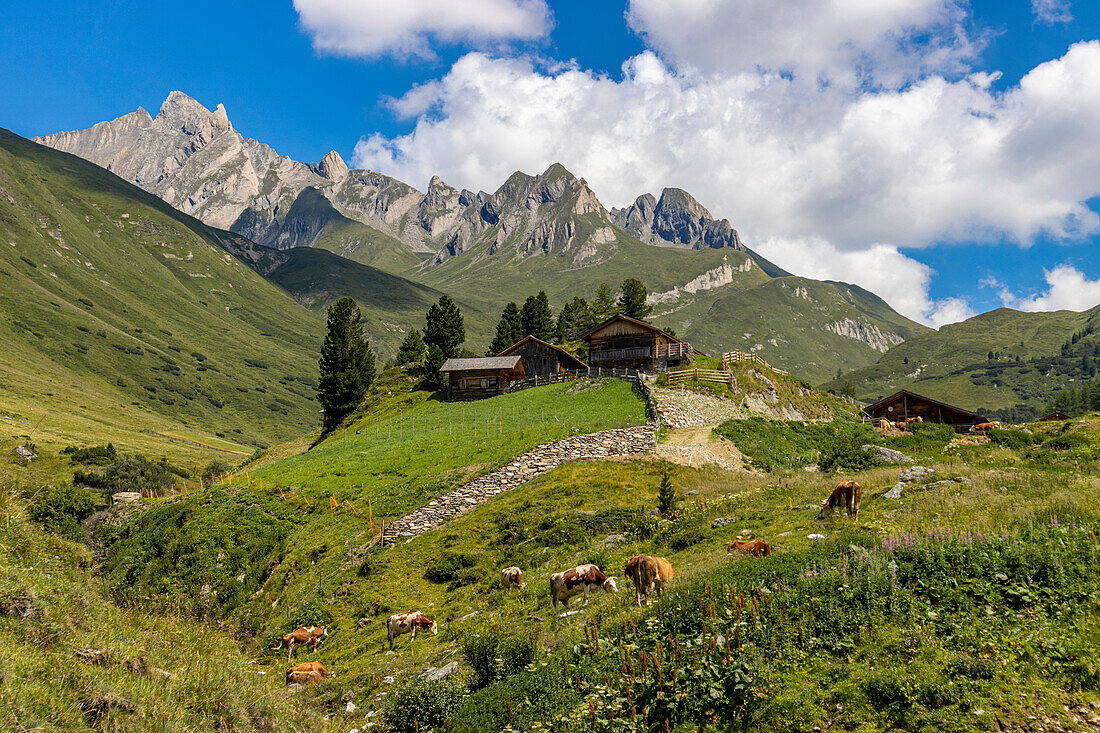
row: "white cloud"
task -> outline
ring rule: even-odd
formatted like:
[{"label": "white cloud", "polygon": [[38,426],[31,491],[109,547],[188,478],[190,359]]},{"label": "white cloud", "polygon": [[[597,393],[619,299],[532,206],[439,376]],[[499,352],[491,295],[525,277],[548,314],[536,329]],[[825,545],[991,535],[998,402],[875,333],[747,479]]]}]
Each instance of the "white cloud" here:
[{"label": "white cloud", "polygon": [[[972,56],[977,48],[963,27],[968,17],[965,0],[629,0],[627,22],[647,43],[678,67],[695,69],[707,73],[725,73],[758,69],[787,72],[837,81],[854,81],[861,77],[876,80],[905,77],[929,70],[956,69],[961,61]],[[918,34],[923,37],[919,44],[911,40]]]},{"label": "white cloud", "polygon": [[1072,21],[1073,19],[1070,0],[1032,0],[1031,5],[1037,21],[1045,24],[1064,23]]},{"label": "white cloud", "polygon": [[1028,296],[1018,296],[1006,288],[1001,291],[1001,300],[1006,306],[1026,311],[1045,311],[1062,310],[1083,311],[1100,304],[1100,279],[1091,280],[1070,264],[1061,264],[1050,270],[1044,270],[1044,278],[1048,286],[1045,292]]},{"label": "white cloud", "polygon": [[545,36],[552,26],[551,14],[544,0],[385,0],[294,0],[294,6],[299,15],[301,25],[311,38],[317,51],[338,55],[360,57],[394,56],[432,58],[432,42],[483,44],[502,41],[535,39]]}]

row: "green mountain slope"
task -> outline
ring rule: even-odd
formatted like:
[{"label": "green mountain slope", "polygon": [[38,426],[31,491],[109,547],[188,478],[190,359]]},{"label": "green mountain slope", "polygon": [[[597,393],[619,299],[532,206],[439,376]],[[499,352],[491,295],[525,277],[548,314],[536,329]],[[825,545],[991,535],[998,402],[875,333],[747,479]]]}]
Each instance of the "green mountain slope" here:
[{"label": "green mountain slope", "polygon": [[1058,390],[1090,377],[1096,370],[1091,364],[1098,356],[1096,331],[1100,330],[1100,306],[1084,312],[1062,311],[1039,313],[1028,313],[1002,308],[915,337],[890,349],[877,363],[852,371],[827,385],[836,389],[850,382],[859,397],[874,399],[905,388],[970,409],[982,410],[998,417],[1012,418],[1012,409],[1018,410],[1017,419],[1032,419]]},{"label": "green mountain slope", "polygon": [[7,131],[0,131],[0,313],[0,360],[7,388],[24,401],[88,413],[88,420],[120,420],[125,411],[150,413],[249,442],[262,443],[296,434],[316,424],[316,350],[322,334],[322,321],[224,250],[212,229],[85,160],[29,142]]}]

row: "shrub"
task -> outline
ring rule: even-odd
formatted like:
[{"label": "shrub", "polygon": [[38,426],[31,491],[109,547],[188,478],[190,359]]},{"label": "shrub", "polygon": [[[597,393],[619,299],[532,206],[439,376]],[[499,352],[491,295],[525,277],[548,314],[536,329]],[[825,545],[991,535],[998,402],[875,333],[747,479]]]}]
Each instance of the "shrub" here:
[{"label": "shrub", "polygon": [[669,545],[672,550],[676,551],[680,551],[699,543],[705,539],[705,535],[704,531],[698,528],[687,529],[673,535],[669,539]]},{"label": "shrub", "polygon": [[671,510],[676,500],[676,494],[668,471],[665,471],[662,475],[657,494],[657,508],[663,514]]},{"label": "shrub", "polygon": [[860,442],[847,435],[840,435],[822,452],[818,462],[822,470],[829,471],[859,471],[871,468],[882,463],[880,459],[874,451],[863,451]]},{"label": "shrub", "polygon": [[463,702],[468,692],[467,686],[461,681],[452,677],[434,681],[415,679],[400,682],[386,697],[382,707],[382,717],[387,729],[401,733],[443,729],[446,721]]},{"label": "shrub", "polygon": [[462,574],[464,570],[471,568],[476,564],[476,558],[468,554],[446,552],[429,564],[424,573],[424,578],[432,582],[441,583],[453,581]]},{"label": "shrub", "polygon": [[500,627],[483,627],[483,628],[465,633],[460,640],[460,646],[464,658],[476,675],[475,687],[482,687],[499,678],[506,677],[526,668],[534,660],[538,642],[532,634],[524,633],[505,634]]},{"label": "shrub", "polygon": [[225,475],[232,470],[232,466],[226,459],[218,457],[211,460],[207,465],[203,472],[202,477],[207,482]]},{"label": "shrub", "polygon": [[1041,438],[1034,435],[1030,435],[1020,430],[1008,429],[994,429],[989,431],[988,435],[992,443],[1018,451],[1022,451],[1035,444],[1041,442]]},{"label": "shrub", "polygon": [[61,455],[69,455],[71,463],[89,465],[108,465],[117,459],[117,451],[111,442],[104,446],[95,446],[84,448],[79,448],[75,446],[68,446],[61,451]]},{"label": "shrub", "polygon": [[75,538],[81,534],[81,522],[96,510],[96,497],[85,487],[64,484],[57,487],[50,487],[44,495],[32,502],[28,508],[28,515],[49,531]]}]

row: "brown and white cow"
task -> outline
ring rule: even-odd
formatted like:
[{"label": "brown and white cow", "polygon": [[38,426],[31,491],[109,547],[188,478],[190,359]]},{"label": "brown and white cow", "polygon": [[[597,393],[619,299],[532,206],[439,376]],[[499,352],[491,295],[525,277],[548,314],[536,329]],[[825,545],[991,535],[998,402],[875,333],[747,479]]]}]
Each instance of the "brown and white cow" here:
[{"label": "brown and white cow", "polygon": [[881,418],[878,422],[879,428],[883,430],[890,430],[893,426],[891,422],[885,418]]},{"label": "brown and white cow", "polygon": [[515,566],[504,568],[501,572],[501,584],[506,589],[513,589],[511,588],[521,589],[526,587],[522,570]]},{"label": "brown and white cow", "polygon": [[388,642],[391,651],[396,637],[411,632],[411,640],[415,640],[418,631],[426,632],[430,631],[434,635],[438,634],[438,624],[419,611],[410,611],[389,616],[387,622]]},{"label": "brown and white cow", "polygon": [[898,430],[903,431],[907,430],[908,424],[906,421],[897,421],[893,424]]},{"label": "brown and white cow", "polygon": [[567,608],[569,599],[573,596],[583,593],[585,606],[587,605],[589,593],[601,589],[614,593],[618,590],[615,576],[608,577],[594,564],[583,564],[560,573],[553,574],[550,579],[551,595],[555,611],[558,612],[559,602]]},{"label": "brown and white cow", "polygon": [[302,627],[282,637],[282,643],[279,648],[285,646],[288,650],[288,664],[297,647],[312,644],[314,654],[321,639],[327,636],[327,627],[308,626],[310,627]]},{"label": "brown and white cow", "polygon": [[971,427],[970,432],[975,432],[984,433],[994,429],[1000,429],[1002,424],[998,421],[992,421],[977,424]]},{"label": "brown and white cow", "polygon": [[313,671],[288,671],[286,678],[286,685],[297,684],[304,685],[319,681],[323,678],[319,672]]},{"label": "brown and white cow", "polygon": [[335,673],[329,670],[320,661],[310,661],[293,666],[287,670],[286,679],[286,684],[288,685],[295,681],[303,682],[293,679],[293,675],[303,675],[316,674],[317,678],[308,681],[316,681],[322,678],[329,677],[335,677]]},{"label": "brown and white cow", "polygon": [[637,604],[640,606],[647,602],[649,595],[655,592],[660,595],[665,585],[675,578],[676,574],[670,562],[666,558],[654,556],[636,555],[626,563],[624,574],[633,582],[637,595]]},{"label": "brown and white cow", "polygon": [[919,423],[924,423],[923,417],[917,416],[915,417],[906,418],[905,422],[908,424]]},{"label": "brown and white cow", "polygon": [[832,515],[833,511],[838,507],[844,509],[853,518],[857,517],[861,502],[862,490],[859,484],[851,480],[839,482],[828,499],[823,502],[821,511],[818,516],[819,519],[824,519]]},{"label": "brown and white cow", "polygon": [[765,557],[771,553],[771,549],[765,540],[734,540],[728,544],[727,549],[728,553],[741,552],[756,557]]}]

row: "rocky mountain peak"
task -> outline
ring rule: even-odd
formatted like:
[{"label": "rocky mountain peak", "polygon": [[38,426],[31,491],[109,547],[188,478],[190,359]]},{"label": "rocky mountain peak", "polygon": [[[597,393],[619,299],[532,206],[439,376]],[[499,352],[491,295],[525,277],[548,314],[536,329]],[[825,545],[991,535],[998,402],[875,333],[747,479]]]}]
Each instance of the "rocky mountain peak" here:
[{"label": "rocky mountain peak", "polygon": [[205,128],[214,131],[227,131],[233,129],[224,107],[220,102],[214,111],[209,110],[195,99],[179,91],[172,91],[162,105],[154,122],[167,126],[179,126],[186,134],[196,134]]},{"label": "rocky mountain peak", "polygon": [[327,179],[336,182],[344,180],[349,175],[349,169],[342,157],[334,150],[326,154],[317,165],[315,169],[318,174]]},{"label": "rocky mountain peak", "polygon": [[736,231],[727,219],[715,220],[709,211],[686,191],[678,188],[665,188],[659,199],[648,193],[638,197],[633,205],[622,209],[612,209],[610,216],[613,223],[644,242],[660,246],[671,246],[699,249],[729,247],[746,252]]}]

